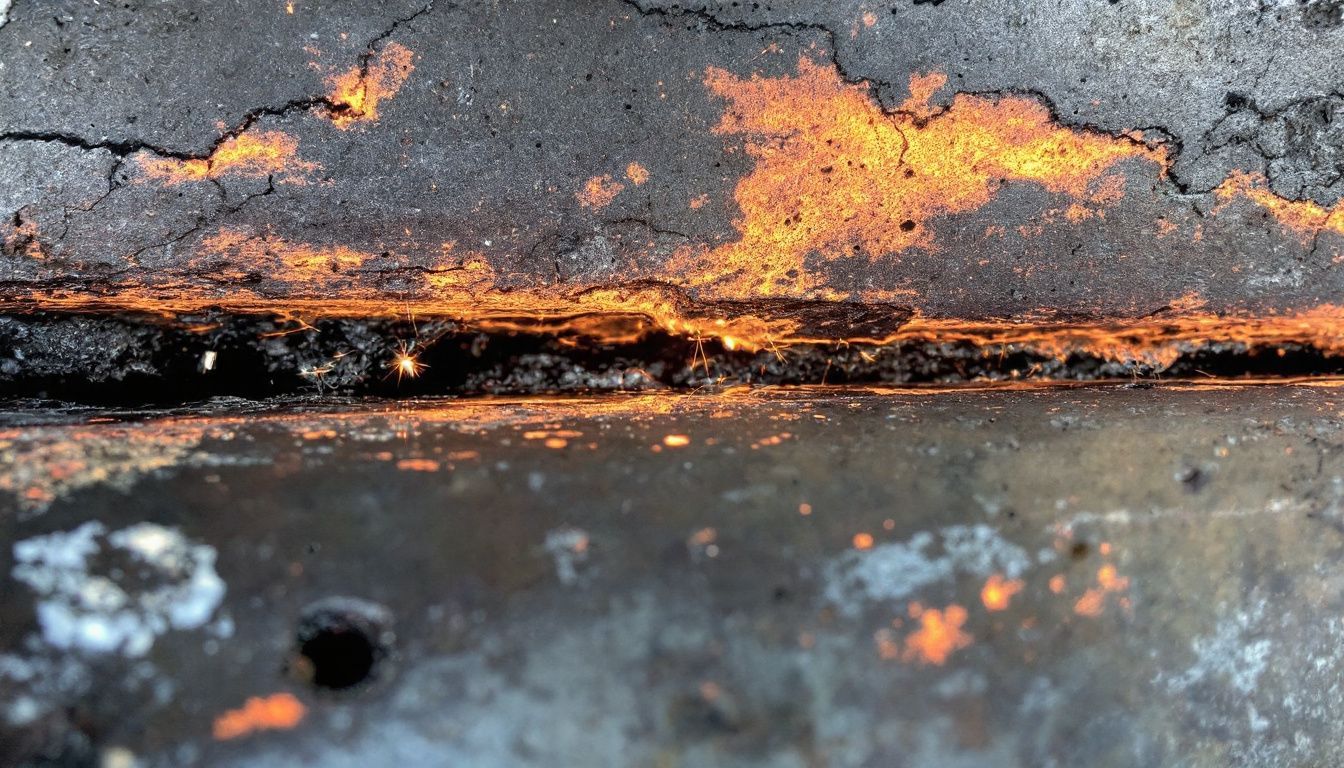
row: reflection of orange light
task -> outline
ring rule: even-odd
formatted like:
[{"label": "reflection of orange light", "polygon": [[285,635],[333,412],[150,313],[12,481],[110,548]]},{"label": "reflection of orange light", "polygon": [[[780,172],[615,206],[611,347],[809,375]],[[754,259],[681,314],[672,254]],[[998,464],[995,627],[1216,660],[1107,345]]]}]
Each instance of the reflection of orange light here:
[{"label": "reflection of orange light", "polygon": [[277,181],[304,183],[306,175],[320,168],[317,164],[297,159],[297,139],[282,131],[273,131],[245,132],[222,141],[208,158],[183,160],[142,153],[136,155],[136,160],[146,179],[169,185],[193,181],[213,180],[226,176],[253,178],[275,177]]},{"label": "reflection of orange light", "polygon": [[992,574],[982,588],[981,595],[982,602],[988,611],[1001,611],[1008,608],[1012,597],[1022,590],[1024,583],[1020,580],[1014,580],[1004,579],[1000,574]]},{"label": "reflection of orange light", "polygon": [[1100,615],[1103,611],[1104,593],[1101,589],[1089,588],[1075,603],[1074,610],[1078,615],[1090,617],[1095,617]]},{"label": "reflection of orange light", "polygon": [[874,538],[871,534],[864,532],[854,534],[852,541],[854,548],[861,550],[866,550],[871,548],[874,544]]},{"label": "reflection of orange light", "polygon": [[270,696],[249,698],[242,708],[225,712],[216,719],[213,726],[213,737],[217,740],[229,740],[257,731],[279,729],[291,729],[301,722],[306,712],[305,706],[295,697],[288,693],[277,693]]},{"label": "reflection of orange light", "polygon": [[1066,585],[1065,577],[1059,573],[1050,578],[1049,583],[1049,588],[1052,593],[1057,594],[1062,593]]},{"label": "reflection of orange light", "polygon": [[811,253],[829,259],[882,256],[915,248],[936,249],[928,225],[932,218],[978,209],[994,197],[1003,181],[1029,182],[1082,203],[1113,201],[1121,175],[1113,166],[1126,159],[1144,159],[1164,168],[1166,155],[1135,140],[1058,126],[1045,106],[1032,98],[958,95],[946,110],[919,122],[911,115],[928,111],[927,97],[947,80],[941,73],[912,79],[912,97],[897,115],[884,112],[866,87],[844,83],[835,67],[801,57],[796,76],[744,78],[718,68],[708,69],[704,84],[730,106],[715,131],[747,136],[747,152],[756,160],[755,170],[739,182],[734,195],[743,216],[735,223],[742,238],[694,258],[705,266],[686,270],[692,283],[729,283],[741,295],[797,294],[820,288],[803,264]]},{"label": "reflection of orange light", "polygon": [[664,445],[671,447],[683,447],[689,445],[690,441],[689,436],[681,434],[669,434],[664,437],[663,440]]},{"label": "reflection of orange light", "polygon": [[377,122],[379,103],[391,98],[398,92],[414,69],[412,51],[399,43],[391,42],[369,60],[365,67],[356,67],[327,79],[329,90],[327,100],[341,108],[331,112],[329,117],[338,128],[347,129],[360,122]]},{"label": "reflection of orange light", "polygon": [[1097,572],[1097,586],[1087,589],[1081,597],[1075,602],[1074,609],[1075,613],[1082,616],[1093,617],[1099,616],[1104,610],[1105,598],[1107,594],[1121,592],[1129,588],[1129,578],[1119,576],[1114,565],[1108,563],[1101,566]]},{"label": "reflection of orange light", "polygon": [[954,651],[970,646],[974,638],[960,629],[967,618],[967,611],[959,605],[951,604],[943,610],[918,608],[911,611],[920,622],[920,628],[906,637],[902,661],[915,661],[942,666]]},{"label": "reflection of orange light", "polygon": [[439,462],[428,459],[402,459],[397,462],[396,467],[398,470],[409,471],[434,472],[440,468]]}]

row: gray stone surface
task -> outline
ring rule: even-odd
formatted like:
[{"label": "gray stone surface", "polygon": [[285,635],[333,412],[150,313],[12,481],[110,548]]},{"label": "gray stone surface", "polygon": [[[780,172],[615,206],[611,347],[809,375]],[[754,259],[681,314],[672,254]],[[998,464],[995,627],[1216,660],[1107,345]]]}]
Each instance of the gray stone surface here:
[{"label": "gray stone surface", "polygon": [[[1340,760],[1340,496],[1343,479],[1338,381],[1299,386],[1052,387],[988,391],[807,391],[557,400],[466,401],[341,408],[224,403],[196,412],[97,420],[47,411],[10,413],[1,432],[0,677],[5,754],[139,760],[139,765],[535,765],[1284,766],[1332,764]],[[72,605],[69,589],[102,575],[135,600],[121,615],[136,632],[153,627],[148,593],[177,588],[210,612],[153,634],[148,648],[52,647],[69,627],[44,620],[41,605]],[[293,660],[295,636],[315,605],[365,610],[391,651],[363,684],[341,691],[313,689]],[[277,692],[298,696],[307,713],[296,726],[215,740],[210,733],[221,714]],[[924,610],[938,610],[955,642],[921,644]],[[113,558],[130,541],[159,554],[148,573]],[[997,599],[983,591],[994,576],[1011,586]],[[225,585],[218,604],[210,602],[212,573]],[[108,615],[85,606],[83,621]]]}]

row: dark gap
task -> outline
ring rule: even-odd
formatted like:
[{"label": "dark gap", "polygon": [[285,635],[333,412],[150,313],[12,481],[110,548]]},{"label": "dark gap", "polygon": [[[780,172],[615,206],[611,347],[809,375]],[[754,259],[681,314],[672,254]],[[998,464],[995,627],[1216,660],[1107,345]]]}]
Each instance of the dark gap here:
[{"label": "dark gap", "polygon": [[[1344,374],[1344,357],[1295,343],[1257,348],[1238,343],[1211,343],[1188,347],[1170,366],[1109,360],[1081,351],[1060,360],[1022,345],[984,345],[967,342],[909,341],[889,345],[808,344],[749,351],[728,349],[718,340],[700,340],[654,331],[620,344],[553,332],[479,332],[449,321],[365,320],[323,320],[304,328],[252,316],[231,316],[204,323],[162,323],[144,318],[74,315],[0,316],[0,400],[33,398],[100,406],[170,406],[221,397],[262,398],[303,394],[390,397],[688,389],[745,384],[951,384],[979,381],[1047,380],[1072,381],[1312,376]],[[400,353],[413,357],[412,374],[396,365]]]}]

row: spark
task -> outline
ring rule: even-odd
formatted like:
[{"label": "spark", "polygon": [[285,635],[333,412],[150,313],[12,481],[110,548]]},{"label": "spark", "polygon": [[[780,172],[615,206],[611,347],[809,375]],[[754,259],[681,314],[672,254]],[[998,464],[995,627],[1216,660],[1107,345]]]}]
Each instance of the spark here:
[{"label": "spark", "polygon": [[397,352],[394,356],[391,366],[396,375],[399,383],[404,378],[414,378],[418,377],[426,365],[419,361],[413,350],[414,342],[408,345],[402,341]]}]

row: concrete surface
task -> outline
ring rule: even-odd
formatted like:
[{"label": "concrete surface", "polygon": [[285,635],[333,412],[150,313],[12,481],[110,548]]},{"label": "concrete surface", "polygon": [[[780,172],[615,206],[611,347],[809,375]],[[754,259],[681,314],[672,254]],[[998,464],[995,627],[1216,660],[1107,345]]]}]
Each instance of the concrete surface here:
[{"label": "concrete surface", "polygon": [[12,308],[105,307],[184,312],[218,305],[255,312],[401,313],[407,304],[449,316],[639,310],[683,320],[732,314],[781,319],[779,331],[847,338],[846,329],[790,319],[789,302],[822,300],[884,306],[894,328],[914,317],[951,319],[1134,318],[1190,313],[1254,315],[1335,310],[1344,242],[1340,6],[1337,0],[1213,3],[1161,0],[1113,2],[727,0],[415,3],[89,3],[19,1],[0,30],[0,212],[4,248],[0,303]]}]

